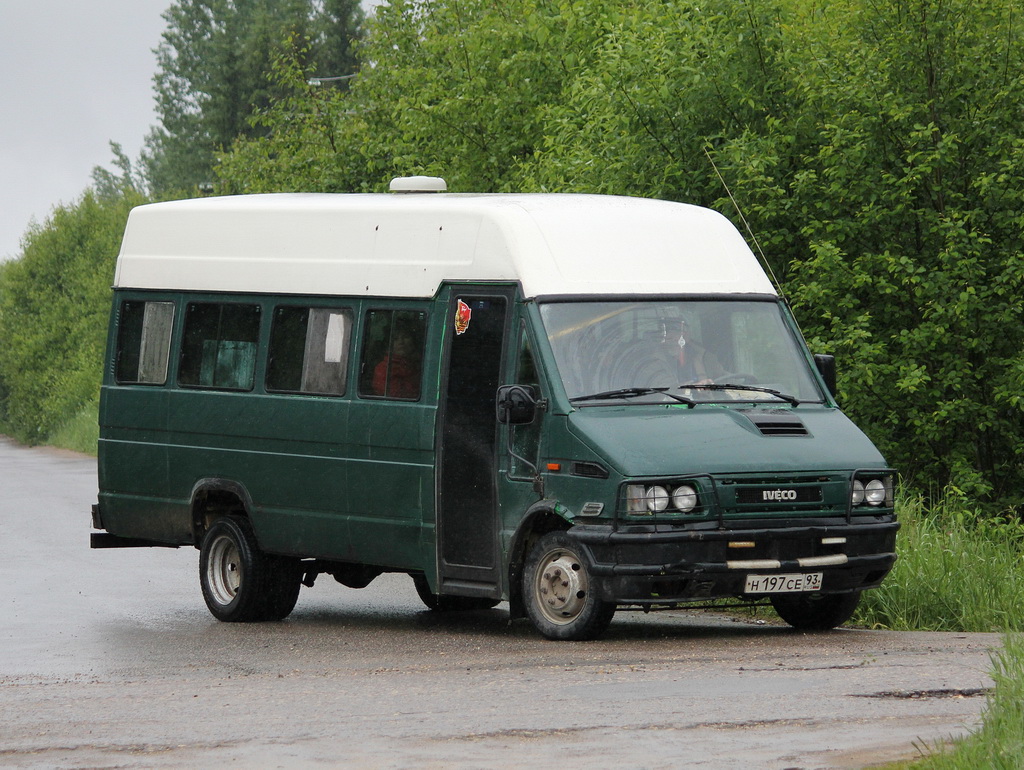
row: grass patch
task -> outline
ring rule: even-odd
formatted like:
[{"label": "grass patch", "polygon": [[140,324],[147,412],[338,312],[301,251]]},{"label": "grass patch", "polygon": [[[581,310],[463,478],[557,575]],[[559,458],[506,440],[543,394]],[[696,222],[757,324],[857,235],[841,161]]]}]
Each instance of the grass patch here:
[{"label": "grass patch", "polygon": [[918,770],[1018,770],[1024,761],[1024,639],[1024,564],[1024,526],[1015,515],[993,515],[971,507],[964,497],[951,493],[928,510],[922,498],[901,495],[897,510],[902,524],[897,543],[898,563],[879,589],[865,592],[854,623],[903,630],[1006,632],[1002,649],[992,655],[994,688],[988,697],[980,729],[948,746],[921,747],[923,752],[934,752],[914,762],[891,765],[892,770],[899,768]]},{"label": "grass patch", "polygon": [[864,592],[859,610],[853,621],[857,624],[901,630],[950,631],[1024,631],[1024,572],[1020,555],[1024,550],[1024,524],[1010,515],[998,516],[970,508],[964,499],[954,494],[949,494],[928,511],[922,498],[902,495],[897,509],[902,525],[897,541],[898,561],[879,589]]},{"label": "grass patch", "polygon": [[983,716],[983,725],[977,732],[954,742],[953,747],[936,749],[936,753],[909,765],[901,765],[916,770],[977,770],[981,768],[997,770],[1019,770],[1024,760],[1024,637],[1019,632],[1005,635],[1003,649],[993,656],[993,670],[994,690],[989,694]]},{"label": "grass patch", "polygon": [[97,454],[97,445],[99,436],[98,419],[98,403],[94,402],[87,405],[70,419],[52,432],[45,442],[48,445],[67,449],[94,456]]}]

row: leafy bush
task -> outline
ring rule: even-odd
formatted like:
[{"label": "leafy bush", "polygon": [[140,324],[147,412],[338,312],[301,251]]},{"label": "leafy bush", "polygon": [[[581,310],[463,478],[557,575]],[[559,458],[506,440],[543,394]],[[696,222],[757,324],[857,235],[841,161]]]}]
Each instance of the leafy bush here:
[{"label": "leafy bush", "polygon": [[55,427],[98,398],[115,263],[129,208],[145,201],[135,192],[102,198],[88,191],[74,204],[58,206],[44,224],[29,229],[21,258],[4,266],[0,276],[0,402],[0,410],[7,427],[16,438],[27,443],[41,443]]}]

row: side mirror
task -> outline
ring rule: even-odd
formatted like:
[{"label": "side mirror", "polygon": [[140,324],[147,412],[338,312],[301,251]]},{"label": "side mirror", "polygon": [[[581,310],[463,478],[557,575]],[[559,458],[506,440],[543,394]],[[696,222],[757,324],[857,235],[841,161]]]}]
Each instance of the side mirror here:
[{"label": "side mirror", "polygon": [[837,392],[836,377],[836,370],[835,357],[831,355],[819,354],[814,354],[814,361],[817,369],[824,381],[831,395],[835,397]]},{"label": "side mirror", "polygon": [[532,423],[536,417],[537,401],[536,392],[534,386],[520,385],[505,385],[498,388],[495,401],[497,421],[502,424],[517,425]]}]

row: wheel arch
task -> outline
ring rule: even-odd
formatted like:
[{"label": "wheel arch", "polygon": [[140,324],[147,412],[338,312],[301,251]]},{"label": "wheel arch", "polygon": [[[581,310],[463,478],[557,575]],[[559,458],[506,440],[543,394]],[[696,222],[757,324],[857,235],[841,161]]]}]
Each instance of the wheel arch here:
[{"label": "wheel arch", "polygon": [[552,500],[543,500],[534,504],[527,512],[513,537],[509,551],[508,572],[508,586],[510,613],[512,619],[525,617],[526,613],[522,590],[522,574],[526,556],[534,542],[547,533],[554,531],[567,531],[572,527],[572,523],[556,512],[557,504]]},{"label": "wheel arch", "polygon": [[245,486],[237,481],[220,478],[205,478],[197,481],[192,490],[190,498],[190,514],[194,540],[197,545],[202,542],[203,536],[215,520],[223,516],[234,515],[243,516],[251,521],[250,513],[253,507],[252,498]]}]

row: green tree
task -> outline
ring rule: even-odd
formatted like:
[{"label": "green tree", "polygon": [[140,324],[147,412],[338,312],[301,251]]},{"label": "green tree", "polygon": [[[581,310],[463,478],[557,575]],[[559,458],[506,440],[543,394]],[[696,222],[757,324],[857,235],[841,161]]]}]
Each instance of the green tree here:
[{"label": "green tree", "polygon": [[5,264],[0,272],[0,377],[0,412],[15,437],[30,444],[44,440],[48,433],[98,396],[115,261],[129,208],[145,201],[136,191],[126,190],[120,195],[100,196],[90,190],[74,203],[57,207],[42,225],[33,226],[26,234],[21,258]]},{"label": "green tree", "polygon": [[1020,234],[1024,204],[1024,137],[1018,110],[1024,98],[1024,26],[1016,4],[1007,0],[845,0],[805,17],[800,43],[803,78],[795,79],[801,121],[814,127],[813,142],[802,148],[786,181],[787,195],[769,204],[807,243],[807,249],[791,253],[790,287],[809,336],[840,355],[849,373],[842,384],[847,405],[905,474],[928,490],[951,484],[977,497],[1019,503],[1024,497],[1024,414],[1021,394],[1024,263]]},{"label": "green tree", "polygon": [[293,38],[272,65],[272,75],[282,96],[265,109],[254,112],[252,120],[266,135],[256,138],[237,137],[229,152],[218,155],[218,188],[225,193],[364,191],[375,188],[366,180],[364,159],[361,150],[368,132],[364,121],[351,109],[352,99],[347,89],[334,86],[335,81],[316,82],[298,41]]},{"label": "green tree", "polygon": [[145,189],[146,185],[141,171],[134,166],[123,150],[119,143],[111,141],[110,146],[114,159],[113,163],[115,171],[98,166],[93,169],[92,176],[93,182],[92,187],[98,197],[104,199],[118,198],[128,193],[140,193]]},{"label": "green tree", "polygon": [[159,122],[147,139],[144,159],[146,178],[156,194],[187,191],[214,181],[215,152],[228,147],[238,136],[259,136],[262,130],[249,119],[279,96],[267,76],[283,42],[293,34],[309,41],[306,51],[310,65],[325,75],[336,76],[354,72],[358,66],[351,42],[358,37],[363,14],[356,0],[177,0],[164,15],[168,25],[157,51],[158,70],[154,79]]},{"label": "green tree", "polygon": [[[361,55],[374,66],[364,67],[348,93],[325,94],[302,88],[308,73],[298,56],[279,70],[291,85],[290,97],[259,115],[269,142],[242,140],[222,160],[217,172],[236,189],[290,189],[302,178],[314,189],[379,189],[392,176],[416,173],[443,173],[452,189],[482,191],[522,189],[520,171],[543,146],[547,110],[562,101],[562,88],[603,33],[604,20],[614,6],[611,2],[568,2],[554,5],[533,0],[496,4],[482,0],[398,0],[377,8]],[[252,168],[258,168],[258,180],[247,176]],[[326,169],[318,181],[315,167]],[[296,175],[304,167],[309,173]]]},{"label": "green tree", "polygon": [[543,143],[546,107],[561,100],[563,84],[600,33],[599,25],[589,21],[607,11],[605,1],[552,3],[529,0],[495,3],[484,0],[439,0],[429,3],[402,0],[380,7],[364,53],[367,60],[381,63],[363,74],[355,85],[355,109],[366,124],[370,137],[380,137],[364,148],[368,175],[384,180],[390,176],[421,172],[444,174],[453,190],[506,191],[518,188],[517,167],[530,160]]}]

